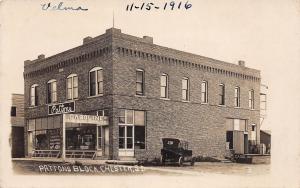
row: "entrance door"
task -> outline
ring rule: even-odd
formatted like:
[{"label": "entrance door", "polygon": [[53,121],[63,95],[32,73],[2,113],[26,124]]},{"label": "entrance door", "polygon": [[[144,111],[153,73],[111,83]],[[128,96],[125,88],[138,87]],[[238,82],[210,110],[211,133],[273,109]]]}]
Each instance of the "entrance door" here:
[{"label": "entrance door", "polygon": [[248,134],[244,134],[244,153],[247,154],[248,154]]},{"label": "entrance door", "polygon": [[28,152],[29,157],[32,153],[33,151],[33,132],[28,132],[27,146]]},{"label": "entrance door", "polygon": [[126,126],[119,126],[119,156],[134,156],[134,127],[132,126],[128,126],[128,125]]},{"label": "entrance door", "polygon": [[109,155],[109,128],[110,127],[106,126],[104,128],[104,155],[107,156]]},{"label": "entrance door", "polygon": [[233,148],[236,154],[244,154],[244,131],[233,131]]}]

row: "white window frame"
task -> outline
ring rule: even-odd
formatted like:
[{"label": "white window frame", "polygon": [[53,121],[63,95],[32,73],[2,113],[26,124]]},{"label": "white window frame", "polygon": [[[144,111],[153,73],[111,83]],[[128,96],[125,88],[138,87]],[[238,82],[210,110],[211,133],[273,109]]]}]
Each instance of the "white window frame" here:
[{"label": "white window frame", "polygon": [[[136,87],[135,91],[136,90],[135,94],[137,95],[141,95],[141,96],[145,95],[145,71],[142,69],[136,69]],[[141,82],[137,80],[137,74],[138,72],[142,72],[142,80]],[[137,84],[141,84],[142,86],[142,91],[140,92],[137,91]]]},{"label": "white window frame", "polygon": [[[209,81],[203,80],[201,84],[201,103],[206,104],[208,103],[208,82]],[[204,88],[204,92],[202,89]],[[204,84],[204,87],[203,86]]]},{"label": "white window frame", "polygon": [[[70,74],[66,79],[66,92],[67,90],[66,94],[67,96],[66,95],[67,100],[71,100],[78,99],[78,78],[77,74]],[[76,76],[77,80],[77,87],[74,87],[74,80]],[[68,88],[68,80],[71,79],[71,88]],[[74,88],[77,88],[76,92],[77,91],[76,97],[74,97],[74,90],[75,92]],[[69,89],[71,89],[71,98],[69,98]]]},{"label": "white window frame", "polygon": [[234,106],[236,107],[240,107],[240,87],[238,86],[236,86],[234,90]]},{"label": "white window frame", "polygon": [[[103,95],[104,89],[104,79],[103,68],[101,67],[96,67],[92,68],[89,72],[89,95],[90,97],[95,96],[99,96]],[[92,72],[95,72],[95,95],[91,95],[91,78],[90,76]],[[101,80],[98,82],[98,71],[102,71],[102,80]],[[102,91],[99,92],[98,85],[98,83],[103,83],[102,84]]]},{"label": "white window frame", "polygon": [[[189,93],[190,87],[189,78],[187,77],[183,77],[182,80],[182,84],[181,82],[182,86],[182,90],[181,88],[182,92],[182,101],[189,101],[190,99]],[[187,87],[185,90],[183,87],[183,81],[187,81]],[[184,90],[186,94],[186,98],[184,100],[183,96],[183,92]]]},{"label": "white window frame", "polygon": [[[170,98],[169,97],[169,81],[168,74],[164,73],[162,73],[160,79],[160,91],[161,89],[160,97],[166,99]],[[162,85],[162,77],[165,77],[166,82],[165,85]],[[166,96],[162,96],[162,88],[165,88],[165,91],[164,95]]]},{"label": "white window frame", "polygon": [[36,95],[37,93],[38,84],[33,84],[30,88],[30,106],[37,106],[38,104],[38,95]]},{"label": "white window frame", "polygon": [[[57,96],[57,80],[53,79],[52,79],[48,81],[47,84],[47,102],[48,104],[55,103],[58,101]],[[51,84],[50,88],[51,88],[50,94],[51,96],[51,100],[49,100],[49,95],[48,97],[49,89],[48,84]],[[53,91],[53,86],[54,88],[53,84],[55,84],[55,91]],[[55,97],[55,101],[54,99]]]},{"label": "white window frame", "polygon": [[[219,83],[219,89],[223,88],[221,89],[223,90],[218,91],[220,92],[219,95],[219,100],[222,100],[220,101],[218,101],[218,105],[223,106],[226,104],[226,100],[225,89],[225,84],[221,83],[220,85]],[[220,102],[222,101],[224,103],[221,104]]]},{"label": "white window frame", "polygon": [[[102,126],[97,126],[97,131],[96,129],[97,133],[96,131],[97,141],[96,142],[97,146],[97,150],[102,150],[102,145],[103,145],[102,141],[103,143],[102,137],[103,139],[103,131]],[[101,141],[101,145],[99,148],[99,138]],[[101,131],[101,135],[99,135],[99,128]]]}]

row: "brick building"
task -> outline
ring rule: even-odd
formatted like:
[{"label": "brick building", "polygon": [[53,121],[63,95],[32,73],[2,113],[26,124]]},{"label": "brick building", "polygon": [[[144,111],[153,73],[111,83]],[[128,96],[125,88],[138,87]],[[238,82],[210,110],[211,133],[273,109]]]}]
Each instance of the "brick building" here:
[{"label": "brick building", "polygon": [[11,132],[10,139],[11,149],[11,153],[13,158],[20,157],[24,157],[24,95],[22,94],[12,94],[12,98],[11,115]]},{"label": "brick building", "polygon": [[244,61],[239,61],[237,65],[153,44],[153,38],[146,36],[140,38],[122,33],[120,29],[110,28],[104,34],[93,38],[89,37],[84,38],[82,45],[47,58],[40,54],[36,60],[28,60],[24,61],[26,137],[26,156],[87,157],[117,159],[132,157],[138,159],[152,159],[160,156],[160,150],[162,146],[161,137],[174,137],[189,141],[194,155],[215,156],[223,156],[232,149],[239,153],[247,153],[250,144],[259,144],[260,118],[260,71],[246,67]]}]

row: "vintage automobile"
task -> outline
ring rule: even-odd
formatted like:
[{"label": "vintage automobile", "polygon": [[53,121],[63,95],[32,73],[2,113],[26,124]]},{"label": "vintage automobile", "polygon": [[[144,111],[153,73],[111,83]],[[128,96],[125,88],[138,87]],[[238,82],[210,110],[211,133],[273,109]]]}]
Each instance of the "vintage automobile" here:
[{"label": "vintage automobile", "polygon": [[184,164],[182,163],[188,162],[193,166],[195,162],[195,158],[192,155],[192,150],[188,150],[188,142],[174,138],[162,138],[163,146],[163,147],[161,150],[161,163],[163,164],[170,163],[174,163],[180,165],[178,166],[182,166]]}]

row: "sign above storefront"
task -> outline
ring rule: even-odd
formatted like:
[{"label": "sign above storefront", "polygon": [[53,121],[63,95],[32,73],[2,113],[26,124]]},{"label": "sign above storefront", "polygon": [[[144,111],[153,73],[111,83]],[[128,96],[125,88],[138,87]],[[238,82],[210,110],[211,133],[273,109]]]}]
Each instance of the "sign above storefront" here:
[{"label": "sign above storefront", "polygon": [[65,102],[67,103],[62,103],[50,105],[48,107],[48,115],[52,115],[63,114],[68,113],[75,112],[75,102]]},{"label": "sign above storefront", "polygon": [[104,125],[108,125],[108,117],[106,116],[98,116],[92,115],[74,114],[64,114],[64,119],[63,121],[67,123],[80,123],[91,124]]}]

